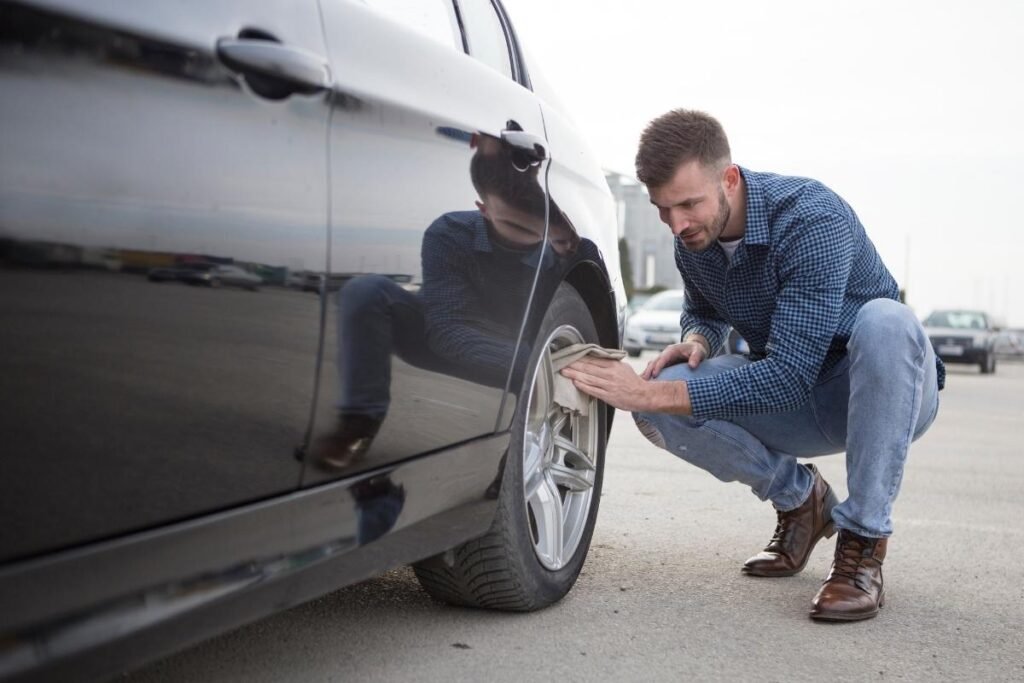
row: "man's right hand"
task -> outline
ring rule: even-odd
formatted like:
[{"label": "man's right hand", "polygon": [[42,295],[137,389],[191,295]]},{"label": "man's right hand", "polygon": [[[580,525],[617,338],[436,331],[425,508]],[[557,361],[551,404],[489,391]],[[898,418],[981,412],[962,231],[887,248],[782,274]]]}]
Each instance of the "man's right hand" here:
[{"label": "man's right hand", "polygon": [[646,380],[650,380],[656,377],[666,367],[686,361],[691,368],[696,369],[707,356],[707,345],[699,341],[683,341],[666,347],[655,360],[651,361],[641,375]]}]

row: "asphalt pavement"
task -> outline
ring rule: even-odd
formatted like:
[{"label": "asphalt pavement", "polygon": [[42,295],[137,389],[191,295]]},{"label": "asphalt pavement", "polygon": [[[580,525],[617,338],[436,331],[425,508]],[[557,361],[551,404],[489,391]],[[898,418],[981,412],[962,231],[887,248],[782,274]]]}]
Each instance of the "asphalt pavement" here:
[{"label": "asphalt pavement", "polygon": [[[421,591],[410,570],[399,570],[255,623],[154,664],[123,680],[145,681],[486,681],[490,683],[530,680],[599,681],[758,680],[762,681],[861,680],[1024,681],[1024,448],[1024,364],[1001,363],[995,376],[982,376],[975,367],[951,367],[938,418],[928,433],[913,445],[894,516],[895,530],[884,567],[888,602],[875,620],[845,624],[821,624],[807,619],[809,603],[829,567],[833,541],[822,542],[801,575],[779,579],[752,578],[739,573],[742,562],[765,544],[775,527],[772,509],[739,484],[725,484],[647,443],[626,415],[619,414],[610,441],[600,514],[588,561],[572,593],[560,603],[536,614],[510,614],[454,608],[434,603]],[[845,496],[844,458],[840,455],[815,459],[825,477]]]}]

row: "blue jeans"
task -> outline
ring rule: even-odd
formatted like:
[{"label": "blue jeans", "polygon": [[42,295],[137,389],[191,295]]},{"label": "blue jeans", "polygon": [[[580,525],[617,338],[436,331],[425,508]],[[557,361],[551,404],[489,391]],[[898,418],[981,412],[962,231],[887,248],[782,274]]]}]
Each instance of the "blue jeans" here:
[{"label": "blue jeans", "polygon": [[[885,538],[892,534],[891,509],[900,487],[909,445],[929,428],[939,408],[935,355],[928,337],[910,309],[894,300],[878,299],[866,303],[858,313],[844,359],[815,383],[804,406],[792,411],[724,419],[703,419],[660,413],[633,413],[639,429],[656,445],[724,480],[746,483],[761,500],[771,500],[779,510],[792,510],[804,502],[812,492],[813,474],[796,460],[846,451],[848,498],[832,510],[835,526],[868,537]],[[726,372],[752,361],[734,354],[706,360],[694,371],[684,363],[663,369],[657,381],[684,380]]]},{"label": "blue jeans", "polygon": [[432,350],[428,342],[426,311],[421,298],[386,276],[368,274],[353,278],[338,291],[336,300],[338,348],[336,362],[340,389],[337,407],[339,412],[365,415],[382,420],[387,414],[391,402],[392,356],[396,355],[412,366],[493,387],[503,387],[509,372],[508,366],[483,363],[471,358],[446,358]]}]

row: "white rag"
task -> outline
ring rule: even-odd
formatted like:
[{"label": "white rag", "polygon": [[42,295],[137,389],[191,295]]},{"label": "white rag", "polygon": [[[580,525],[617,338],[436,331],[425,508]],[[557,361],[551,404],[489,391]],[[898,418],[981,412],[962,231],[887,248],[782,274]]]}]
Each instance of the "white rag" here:
[{"label": "white rag", "polygon": [[570,379],[561,375],[560,371],[567,366],[586,356],[619,360],[625,358],[626,354],[624,350],[604,348],[597,344],[589,343],[582,343],[568,346],[551,353],[551,357],[554,374],[554,402],[571,411],[584,416],[588,415],[589,397],[575,387]]}]

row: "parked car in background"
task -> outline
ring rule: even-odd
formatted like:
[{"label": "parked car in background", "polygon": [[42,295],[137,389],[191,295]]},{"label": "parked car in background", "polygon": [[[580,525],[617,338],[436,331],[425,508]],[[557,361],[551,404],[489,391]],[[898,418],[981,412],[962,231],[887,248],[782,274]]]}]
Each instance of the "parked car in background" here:
[{"label": "parked car in background", "polygon": [[[554,400],[553,354],[574,343],[620,347],[625,301],[618,259],[616,212],[603,172],[520,42],[499,0],[193,0],[137,3],[78,0],[0,2],[0,430],[0,679],[85,680],[107,677],[235,626],[402,565],[412,565],[427,593],[450,604],[529,612],[552,604],[569,592],[586,558],[600,499],[611,410],[592,398],[584,411],[565,409]],[[313,291],[301,296],[282,287],[261,296],[200,296],[194,288],[148,284],[139,274],[206,284],[257,286],[242,268],[281,275],[280,284]],[[174,265],[199,253],[216,265],[180,271]]]},{"label": "parked car in background", "polygon": [[[685,293],[684,289],[669,289],[653,295],[645,299],[633,313],[627,318],[623,346],[630,356],[637,357],[645,350],[660,351],[669,345],[680,341],[682,331],[680,325],[680,320]],[[736,330],[730,329],[721,352],[732,354],[745,354],[749,352],[749,345]]]},{"label": "parked car in background", "polygon": [[180,279],[186,283],[214,287],[229,286],[242,288],[251,291],[256,291],[263,281],[260,277],[234,265],[208,264],[201,264],[184,271]]},{"label": "parked car in background", "polygon": [[200,262],[192,262],[170,267],[163,267],[150,269],[147,274],[147,278],[153,282],[177,281],[189,284],[202,285],[213,287],[228,286],[238,287],[253,291],[263,284],[262,278],[235,265]]},{"label": "parked car in background", "polygon": [[181,265],[151,268],[147,273],[147,279],[152,282],[163,282],[184,281],[190,270],[188,264]]},{"label": "parked car in background", "polygon": [[627,319],[643,306],[642,305],[654,294],[644,292],[636,293],[629,299],[627,306],[626,313]]},{"label": "parked car in background", "polygon": [[1008,359],[1017,359],[1024,358],[1024,330],[1014,329],[1005,329],[998,334],[995,344],[995,350],[998,357]]},{"label": "parked car in background", "polygon": [[970,364],[978,365],[981,373],[990,375],[996,371],[996,344],[1000,334],[1001,327],[988,313],[978,310],[950,309],[934,311],[924,319],[923,325],[937,355],[946,363]]},{"label": "parked car in background", "polygon": [[630,356],[638,356],[645,350],[659,351],[669,345],[680,341],[681,333],[680,318],[685,297],[685,289],[669,289],[650,296],[629,317],[626,322],[626,328],[623,340],[623,347]]},{"label": "parked car in background", "polygon": [[322,275],[318,273],[305,271],[298,271],[296,272],[289,272],[285,280],[285,286],[291,289],[302,291],[318,293],[320,291]]}]

